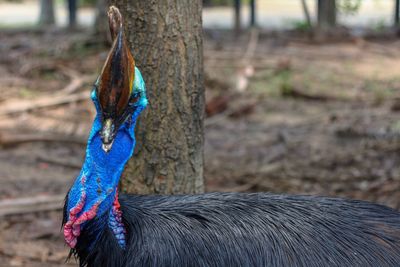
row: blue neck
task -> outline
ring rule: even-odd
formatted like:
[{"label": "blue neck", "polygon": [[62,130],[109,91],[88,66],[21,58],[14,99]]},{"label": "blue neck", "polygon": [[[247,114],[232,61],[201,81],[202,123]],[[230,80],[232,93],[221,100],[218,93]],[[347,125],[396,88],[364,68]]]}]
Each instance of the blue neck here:
[{"label": "blue neck", "polygon": [[80,173],[70,191],[68,197],[68,210],[75,206],[80,200],[82,192],[86,192],[86,199],[82,212],[88,211],[95,204],[101,202],[96,213],[98,217],[111,208],[113,203],[119,180],[126,163],[132,155],[135,147],[135,142],[134,129],[136,122],[138,112],[135,112],[128,121],[123,124],[118,131],[111,150],[107,153],[103,151],[102,144],[100,136],[101,122],[99,115],[96,116],[88,141],[85,160]]},{"label": "blue neck", "polygon": [[139,100],[134,104],[135,110],[130,116],[119,128],[114,140],[112,149],[107,153],[103,151],[99,132],[102,126],[100,117],[101,111],[98,98],[94,89],[92,92],[91,97],[96,108],[97,112],[88,140],[85,161],[80,173],[70,191],[68,195],[68,199],[67,210],[70,211],[72,207],[77,205],[83,192],[85,192],[86,198],[84,206],[81,213],[89,210],[96,203],[101,202],[96,212],[98,216],[109,210],[112,206],[119,181],[121,175],[126,163],[132,155],[135,147],[135,139],[134,130],[137,118],[142,111],[147,105],[145,84],[140,71],[135,66],[135,78],[132,85],[133,87],[132,93],[139,96]]},{"label": "blue neck", "polygon": [[135,78],[132,92],[133,96],[138,98],[131,108],[134,110],[127,120],[120,126],[115,136],[111,150],[106,153],[102,148],[102,143],[100,132],[102,125],[100,116],[101,112],[98,98],[96,94],[96,90],[93,90],[91,97],[95,105],[97,112],[88,140],[84,164],[79,175],[76,179],[68,194],[65,217],[64,234],[67,243],[71,248],[75,247],[78,238],[87,221],[105,214],[109,214],[109,226],[113,231],[119,243],[123,248],[124,242],[123,226],[122,223],[118,200],[116,197],[117,189],[120,177],[128,160],[132,156],[135,146],[135,139],[134,130],[137,118],[147,104],[144,81],[139,70],[135,67]]}]

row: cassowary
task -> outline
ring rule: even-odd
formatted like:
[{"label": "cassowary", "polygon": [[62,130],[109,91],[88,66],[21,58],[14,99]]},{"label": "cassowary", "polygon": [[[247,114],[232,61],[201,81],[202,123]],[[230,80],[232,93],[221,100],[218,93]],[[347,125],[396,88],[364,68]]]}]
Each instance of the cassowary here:
[{"label": "cassowary", "polygon": [[361,201],[321,197],[276,195],[264,193],[243,194],[237,193],[212,193],[197,195],[162,196],[158,195],[118,195],[118,183],[125,164],[132,155],[135,145],[134,129],[137,118],[147,104],[145,85],[140,72],[135,66],[133,58],[127,46],[122,27],[122,18],[117,8],[111,7],[109,13],[113,45],[91,96],[97,111],[89,138],[83,167],[67,196],[64,211],[63,230],[66,243],[71,247],[71,253],[78,257],[80,266],[228,266],[353,266],[400,266],[400,213],[384,206]]}]

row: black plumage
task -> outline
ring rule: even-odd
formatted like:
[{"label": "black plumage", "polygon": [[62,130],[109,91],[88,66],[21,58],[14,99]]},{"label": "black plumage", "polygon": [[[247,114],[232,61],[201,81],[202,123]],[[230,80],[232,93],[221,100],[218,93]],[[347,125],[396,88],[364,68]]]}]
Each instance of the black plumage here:
[{"label": "black plumage", "polygon": [[[122,16],[116,7],[110,7],[109,14],[110,24],[114,43],[96,88],[92,95],[97,112],[89,138],[84,164],[67,197],[64,212],[63,228],[65,240],[74,255],[78,257],[80,266],[107,267],[148,267],[180,267],[227,266],[231,267],[262,266],[280,267],[293,266],[315,267],[332,266],[370,267],[391,266],[400,266],[400,213],[388,207],[361,201],[321,197],[276,195],[264,193],[250,194],[228,193],[214,193],[195,195],[162,196],[158,195],[122,195],[118,197],[117,188],[124,166],[131,156],[135,147],[134,128],[137,117],[147,104],[144,81],[140,72],[135,66],[122,33]],[[125,72],[112,71],[112,62]],[[117,31],[120,38],[115,38]],[[116,100],[123,97],[122,102]]]},{"label": "black plumage", "polygon": [[127,230],[127,248],[121,249],[107,224],[107,216],[100,216],[88,222],[78,241],[78,246],[72,251],[80,258],[80,266],[233,266],[305,266],[309,267],[332,266],[400,266],[400,213],[388,207],[361,201],[321,197],[276,195],[264,193],[243,194],[237,193],[211,193],[199,195],[158,196],[124,195],[119,196],[124,224]]}]

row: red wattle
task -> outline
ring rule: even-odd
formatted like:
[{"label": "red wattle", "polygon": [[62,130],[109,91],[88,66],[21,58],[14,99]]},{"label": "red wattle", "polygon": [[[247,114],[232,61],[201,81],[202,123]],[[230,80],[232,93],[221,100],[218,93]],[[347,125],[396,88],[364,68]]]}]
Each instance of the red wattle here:
[{"label": "red wattle", "polygon": [[[64,226],[63,232],[66,243],[73,249],[76,245],[78,236],[80,235],[81,229],[81,224],[89,220],[93,219],[96,215],[99,204],[100,205],[101,201],[96,202],[88,211],[82,213],[79,217],[77,216],[83,209],[85,204],[86,196],[85,191],[82,191],[79,202],[71,209],[70,208],[68,220]],[[85,177],[82,177],[81,183],[82,183],[83,187],[87,179]]]}]

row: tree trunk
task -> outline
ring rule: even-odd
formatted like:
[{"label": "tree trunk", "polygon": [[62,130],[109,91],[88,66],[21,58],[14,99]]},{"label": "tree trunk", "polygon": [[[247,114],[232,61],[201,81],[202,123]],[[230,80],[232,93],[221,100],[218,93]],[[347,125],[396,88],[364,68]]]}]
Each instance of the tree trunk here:
[{"label": "tree trunk", "polygon": [[306,22],[309,28],[313,27],[312,26],[311,18],[308,6],[306,0],[301,0],[302,7]]},{"label": "tree trunk", "polygon": [[203,76],[201,0],[194,0],[190,1],[182,0],[175,1],[169,0],[162,1],[156,0],[137,1],[123,0],[111,0],[119,8],[125,19],[125,32],[137,64],[143,75],[146,84],[149,106],[139,120],[136,129],[137,144],[135,154],[129,162],[122,178],[121,189],[125,192],[145,194],[154,193],[168,194],[189,193],[199,193],[204,190],[203,175],[203,145],[204,91]]},{"label": "tree trunk", "polygon": [[235,35],[237,38],[240,34],[241,30],[241,0],[235,0],[234,3],[234,25]]},{"label": "tree trunk", "polygon": [[76,23],[77,5],[77,0],[68,0],[67,3],[68,7],[69,21],[69,27],[72,28],[76,27]]},{"label": "tree trunk", "polygon": [[256,0],[250,0],[250,4],[249,2],[250,8],[250,26],[252,27],[256,26]]},{"label": "tree trunk", "polygon": [[109,37],[109,28],[107,18],[108,1],[106,0],[97,0],[96,5],[96,14],[95,23],[94,27],[95,33],[98,37],[101,40],[105,43],[108,41]]},{"label": "tree trunk", "polygon": [[318,16],[318,25],[319,29],[324,30],[328,30],[336,26],[336,1],[334,0],[318,0],[318,8],[317,12]]},{"label": "tree trunk", "polygon": [[55,23],[55,16],[54,5],[53,0],[40,0],[40,9],[39,24],[42,25],[47,25],[45,26],[54,25]]},{"label": "tree trunk", "polygon": [[400,19],[400,0],[395,0],[395,4],[394,17],[394,25],[397,29],[399,27]]}]

